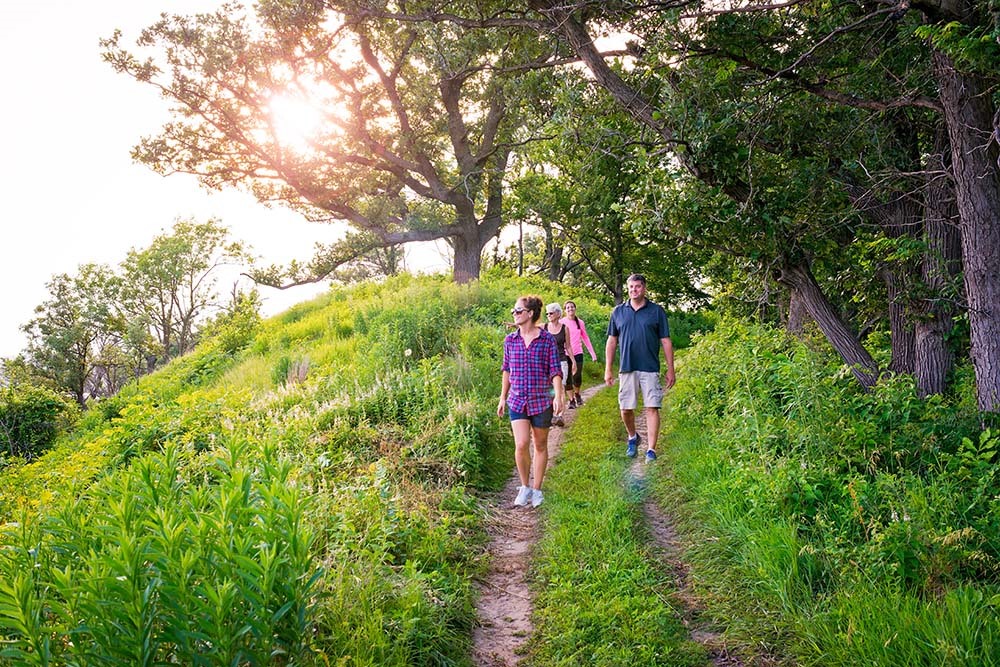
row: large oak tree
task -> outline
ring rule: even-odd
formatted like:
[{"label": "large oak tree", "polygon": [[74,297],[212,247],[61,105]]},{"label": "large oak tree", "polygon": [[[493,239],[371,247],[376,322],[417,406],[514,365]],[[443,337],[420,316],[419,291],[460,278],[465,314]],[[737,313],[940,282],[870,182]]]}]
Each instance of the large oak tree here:
[{"label": "large oak tree", "polygon": [[[288,2],[265,0],[256,4],[254,17],[235,5],[195,17],[167,16],[141,34],[137,55],[122,45],[120,34],[104,42],[105,56],[115,69],[156,88],[173,104],[174,120],[135,149],[135,156],[158,171],[196,174],[208,188],[234,186],[251,190],[262,202],[287,204],[315,220],[349,223],[352,230],[342,241],[320,249],[313,261],[284,272],[274,269],[258,274],[260,281],[280,286],[318,280],[375,248],[445,238],[454,250],[454,279],[461,282],[479,277],[482,248],[501,228],[502,183],[510,154],[521,140],[517,77],[549,57],[544,43],[504,30],[467,30],[450,22],[397,20],[388,5],[334,1]],[[504,14],[502,3],[469,3],[467,8],[484,16]],[[312,121],[289,135],[290,110]],[[408,11],[421,11],[434,3],[408,3]]]}]

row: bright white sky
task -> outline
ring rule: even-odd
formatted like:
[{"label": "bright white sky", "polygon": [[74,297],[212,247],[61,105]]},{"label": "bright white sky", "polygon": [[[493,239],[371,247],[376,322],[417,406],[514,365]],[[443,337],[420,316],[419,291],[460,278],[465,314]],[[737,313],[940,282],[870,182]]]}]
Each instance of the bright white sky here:
[{"label": "bright white sky", "polygon": [[[152,89],[115,72],[101,60],[98,41],[120,27],[125,45],[133,44],[140,30],[154,22],[163,11],[182,14],[209,11],[222,2],[215,0],[0,0],[0,65],[3,84],[0,111],[0,357],[14,357],[26,344],[19,327],[32,318],[34,307],[46,299],[45,283],[58,273],[75,273],[78,265],[93,262],[117,266],[130,248],[145,248],[155,236],[170,229],[177,218],[193,218],[199,223],[216,216],[230,229],[232,238],[247,242],[266,264],[312,258],[314,242],[329,242],[338,236],[335,226],[308,223],[289,210],[264,208],[249,195],[237,192],[209,193],[194,178],[182,175],[162,177],[131,160],[130,151],[143,135],[154,134],[167,117],[167,104]],[[282,291],[260,287],[267,315],[278,312],[327,288],[317,285]],[[440,253],[432,250],[407,258],[410,270],[445,270]]]}]

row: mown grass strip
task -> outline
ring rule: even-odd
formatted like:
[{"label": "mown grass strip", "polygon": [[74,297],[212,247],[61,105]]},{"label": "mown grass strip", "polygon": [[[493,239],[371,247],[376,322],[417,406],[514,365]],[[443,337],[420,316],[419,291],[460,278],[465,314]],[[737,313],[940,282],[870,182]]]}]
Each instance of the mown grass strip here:
[{"label": "mown grass strip", "polygon": [[623,456],[623,444],[615,391],[603,390],[587,403],[564,441],[559,458],[547,477],[542,536],[537,546],[532,577],[538,592],[535,604],[535,632],[527,644],[527,664],[551,667],[562,665],[668,665],[675,667],[707,664],[705,649],[690,639],[671,600],[673,592],[668,574],[657,564],[649,549],[639,506],[644,490],[627,481],[629,460]]}]

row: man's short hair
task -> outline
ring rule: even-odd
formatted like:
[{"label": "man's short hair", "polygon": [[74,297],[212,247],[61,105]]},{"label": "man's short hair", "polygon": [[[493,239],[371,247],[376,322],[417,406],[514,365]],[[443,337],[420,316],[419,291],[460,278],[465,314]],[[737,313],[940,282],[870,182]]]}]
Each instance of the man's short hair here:
[{"label": "man's short hair", "polygon": [[639,273],[634,273],[629,275],[626,282],[639,282],[646,286],[646,279],[644,275]]}]

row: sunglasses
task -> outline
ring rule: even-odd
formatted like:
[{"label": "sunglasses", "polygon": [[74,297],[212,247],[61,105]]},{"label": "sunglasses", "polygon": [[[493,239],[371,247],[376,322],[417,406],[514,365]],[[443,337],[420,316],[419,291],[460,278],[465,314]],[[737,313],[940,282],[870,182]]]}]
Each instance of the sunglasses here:
[{"label": "sunglasses", "polygon": [[511,310],[511,314],[514,315],[519,315],[529,309],[521,307],[516,307]]},{"label": "sunglasses", "polygon": [[556,315],[561,314],[557,311],[550,311],[547,313],[550,317],[552,315]]}]

